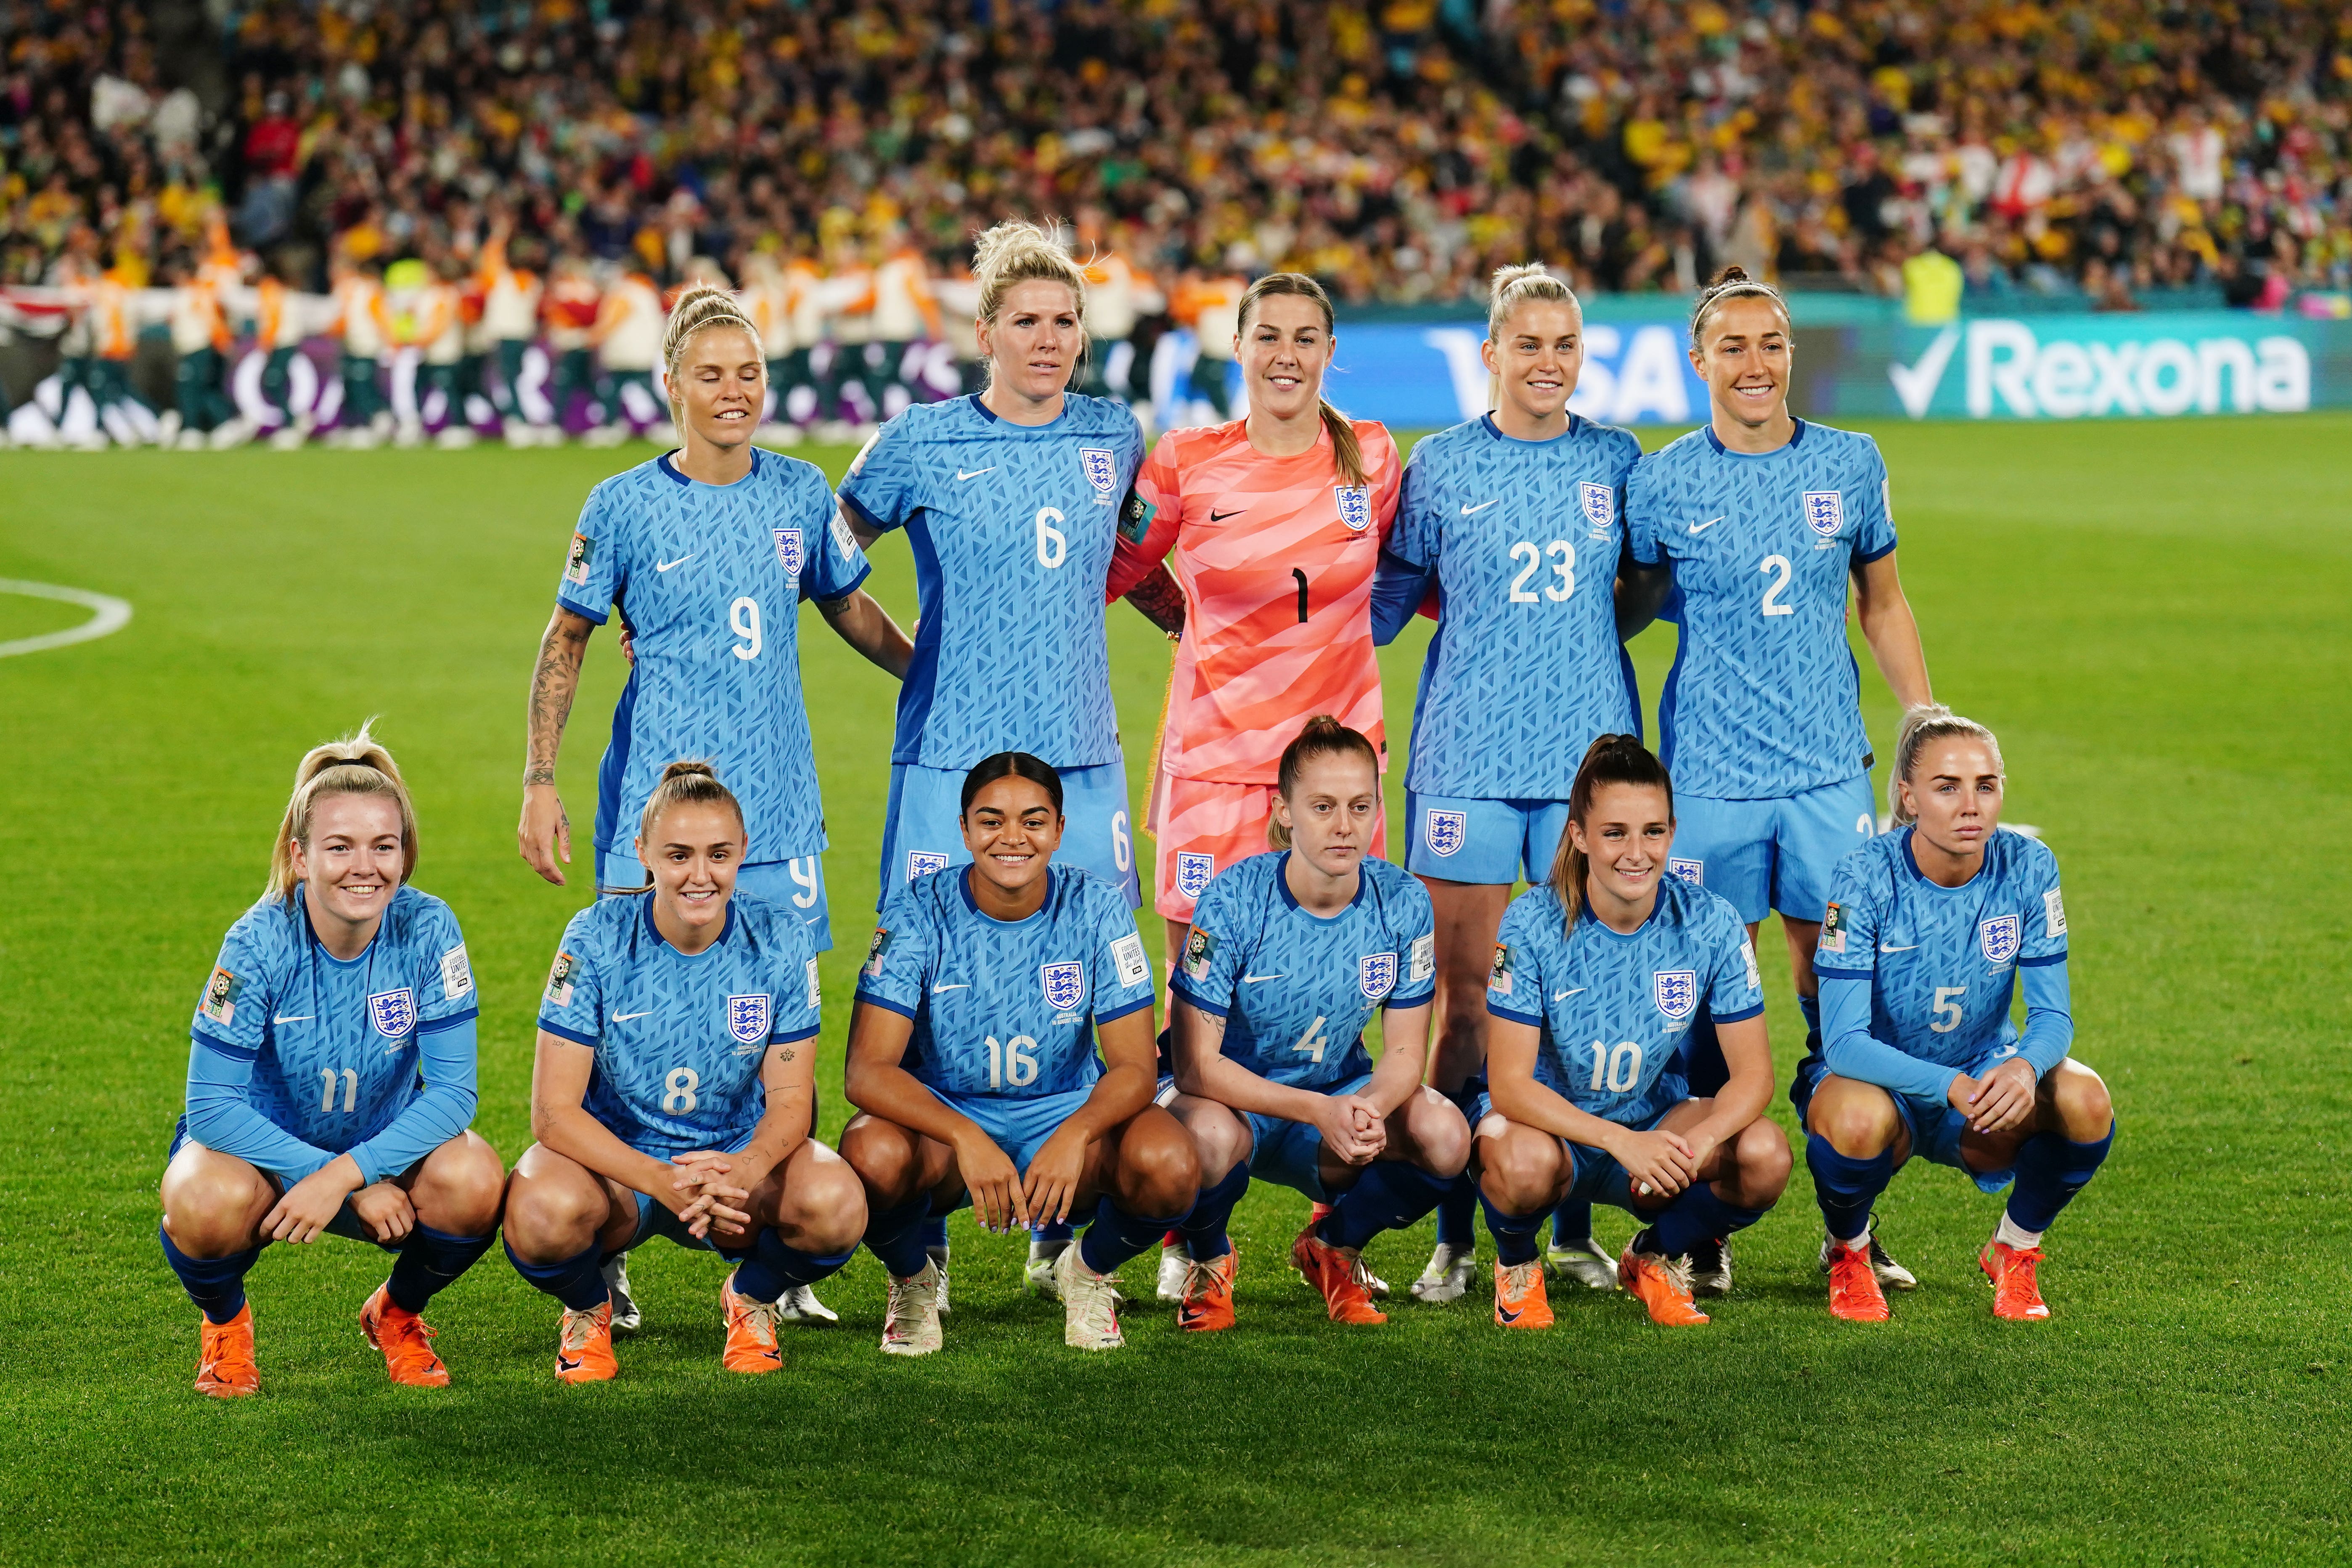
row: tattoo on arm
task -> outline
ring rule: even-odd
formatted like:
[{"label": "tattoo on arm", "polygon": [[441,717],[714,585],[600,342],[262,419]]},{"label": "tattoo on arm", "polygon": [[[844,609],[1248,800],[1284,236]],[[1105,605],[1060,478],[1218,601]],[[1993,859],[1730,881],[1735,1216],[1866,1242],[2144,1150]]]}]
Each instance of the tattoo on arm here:
[{"label": "tattoo on arm", "polygon": [[795,1059],[796,1052],[792,1047],[784,1047],[779,1053],[778,1059],[782,1062],[790,1062]]},{"label": "tattoo on arm", "polygon": [[559,610],[543,637],[532,679],[528,711],[528,743],[525,784],[552,784],[562,734],[574,700],[586,641],[585,621],[577,630]]},{"label": "tattoo on arm", "polygon": [[1181,636],[1185,621],[1185,603],[1182,592],[1163,564],[1157,567],[1126,595],[1127,601],[1157,627],[1171,637]]}]

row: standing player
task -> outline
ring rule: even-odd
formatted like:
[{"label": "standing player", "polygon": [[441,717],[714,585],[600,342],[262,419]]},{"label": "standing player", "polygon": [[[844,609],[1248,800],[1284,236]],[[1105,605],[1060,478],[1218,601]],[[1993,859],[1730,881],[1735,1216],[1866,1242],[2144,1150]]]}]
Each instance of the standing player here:
[{"label": "standing player", "polygon": [[[1200,898],[1182,964],[1171,980],[1176,1073],[1160,1097],[1192,1132],[1206,1185],[1180,1230],[1188,1258],[1178,1322],[1191,1331],[1231,1327],[1236,1260],[1225,1225],[1254,1174],[1290,1186],[1328,1207],[1297,1235],[1292,1262],[1323,1294],[1332,1321],[1365,1324],[1386,1321],[1371,1302],[1360,1251],[1375,1234],[1415,1224],[1454,1184],[1469,1154],[1469,1127],[1447,1098],[1422,1085],[1437,946],[1429,895],[1407,871],[1365,854],[1381,813],[1377,754],[1367,738],[1322,714],[1310,721],[1281,755],[1270,852],[1222,870]],[[1381,1011],[1383,1054],[1375,1070],[1360,1032]]]},{"label": "standing player", "polygon": [[549,429],[541,439],[551,446],[562,443],[574,398],[585,398],[591,421],[603,417],[603,405],[599,404],[593,339],[602,310],[601,291],[586,257],[569,250],[557,259],[541,306],[553,367],[551,375]]},{"label": "standing player", "polygon": [[[1676,829],[1673,789],[1665,770],[1634,736],[1599,737],[1577,771],[1567,825],[1549,880],[1516,899],[1502,921],[1488,992],[1490,1106],[1481,1105],[1475,1155],[1489,1228],[1496,1240],[1496,1321],[1506,1328],[1541,1329],[1552,1323],[1535,1241],[1543,1218],[1566,1196],[1627,1208],[1643,1224],[1618,1263],[1618,1279],[1660,1324],[1683,1327],[1709,1321],[1695,1305],[1694,1253],[1760,1218],[1784,1191],[1791,1163],[1786,1138],[1763,1113],[1774,1082],[1754,952],[1734,909],[1722,898],[1667,874]],[[1713,1096],[1694,1095],[1680,1070],[1685,1036],[1703,1019],[1713,1020],[1729,1071]]]},{"label": "standing player", "polygon": [[[1496,932],[1518,876],[1540,883],[1554,860],[1578,761],[1597,735],[1636,731],[1641,710],[1622,639],[1649,621],[1655,588],[1636,572],[1621,586],[1623,481],[1642,453],[1632,433],[1580,418],[1569,412],[1584,354],[1580,303],[1567,286],[1533,263],[1496,272],[1482,355],[1493,377],[1494,411],[1420,443],[1404,472],[1399,514],[1374,589],[1374,637],[1391,642],[1434,584],[1441,605],[1416,698],[1409,769],[1407,867],[1423,879],[1434,906],[1438,945],[1436,1044],[1431,1082],[1462,1105],[1484,1089],[1486,983]],[[1450,1301],[1465,1293],[1473,1274],[1475,1193],[1466,1182],[1440,1206],[1438,1247],[1412,1293],[1424,1301]],[[1560,1215],[1549,1266],[1597,1289],[1615,1285],[1612,1260],[1591,1238],[1590,1205],[1576,1205]]]},{"label": "standing player", "polygon": [[[1680,643],[1659,705],[1663,758],[1675,777],[1685,815],[1674,871],[1731,900],[1754,937],[1768,909],[1780,911],[1810,1054],[1822,1048],[1812,960],[1833,867],[1874,832],[1871,743],[1859,710],[1860,677],[1845,635],[1850,584],[1861,629],[1895,698],[1906,710],[1931,700],[1918,630],[1899,581],[1885,466],[1870,437],[1795,419],[1787,408],[1794,333],[1781,296],[1733,267],[1700,293],[1691,321],[1691,361],[1710,391],[1710,424],[1643,459],[1628,479],[1625,509],[1631,554],[1642,565],[1669,570],[1680,604]],[[1688,1068],[1694,1093],[1711,1093],[1724,1081],[1721,1056],[1701,1031],[1693,1038]],[[1727,1286],[1728,1253],[1701,1250],[1700,1278]],[[1882,1258],[1882,1279],[1907,1286],[1910,1276]]]},{"label": "standing player", "polygon": [[719,1291],[728,1371],[763,1374],[782,1364],[775,1331],[786,1294],[809,1288],[846,1263],[866,1222],[862,1193],[842,1158],[813,1139],[814,1040],[821,1026],[817,951],[790,911],[736,889],[746,834],[741,807],[704,762],[672,763],[645,808],[635,843],[638,858],[653,869],[652,891],[638,898],[598,900],[569,921],[541,1003],[532,1090],[533,1144],[519,1162],[508,1189],[507,1252],[524,1279],[562,1302],[556,1376],[575,1384],[616,1376],[611,1337],[615,1304],[599,1266],[656,1235],[718,1252],[735,1265]]},{"label": "standing player", "polygon": [[436,1387],[449,1382],[420,1312],[488,1247],[498,1226],[503,1170],[494,1149],[467,1128],[476,1109],[476,994],[463,939],[448,906],[408,885],[419,853],[415,812],[392,755],[363,729],[352,738],[315,747],[303,757],[274,848],[266,895],[231,928],[195,1010],[184,1111],[162,1184],[163,1253],[203,1316],[196,1389],[220,1398],[258,1392],[253,1320],[243,1279],[269,1242],[310,1243],[327,1232],[374,1244],[396,1256],[389,1278],[361,1309],[360,1324],[395,1383]]},{"label": "standing player", "polygon": [[938,1263],[926,1254],[925,1220],[971,1201],[987,1229],[1067,1219],[1092,1207],[1094,1223],[1052,1263],[1070,1346],[1093,1351],[1120,1347],[1116,1269],[1186,1216],[1198,1188],[1199,1166],[1185,1131],[1153,1099],[1152,975],[1129,906],[1116,885],[1051,862],[1064,833],[1063,786],[1055,771],[1034,756],[1012,752],[985,758],[965,776],[959,814],[970,864],[916,879],[892,893],[862,971],[848,1051],[845,1093],[863,1113],[844,1131],[844,1153],[866,1184],[870,1219],[865,1240],[890,1274],[882,1349],[891,1354],[922,1355],[940,1349]]},{"label": "standing player", "polygon": [[660,291],[651,277],[635,267],[617,279],[603,297],[590,341],[595,348],[599,375],[597,396],[604,422],[588,432],[584,439],[590,446],[610,446],[650,430],[658,420],[655,371],[663,362],[665,341],[664,313]]},{"label": "standing player", "polygon": [[378,445],[394,422],[378,381],[380,363],[394,336],[379,266],[372,259],[355,258],[340,245],[336,252],[331,299],[336,314],[329,331],[339,340],[342,398],[337,427],[329,439],[335,444],[363,449]]},{"label": "standing player", "polygon": [[[1821,983],[1826,1052],[1803,1063],[1790,1094],[1809,1131],[1808,1159],[1825,1220],[1823,1256],[1832,1314],[1852,1321],[1884,1321],[1889,1310],[1869,1257],[1873,1203],[1912,1154],[1962,1170],[1989,1194],[2016,1183],[1999,1224],[1977,1259],[1994,1289],[1994,1314],[2021,1321],[2049,1317],[2036,1281],[2042,1233],[2095,1173],[2113,1144],[2112,1101],[2100,1077],[2068,1055],[2072,1041],[2065,916],[2055,858],[2041,842],[1999,827],[2006,778],[1997,739],[1984,727],[1937,705],[1908,712],[1898,738],[1889,795],[1894,831],[1849,855],[1837,868],[1814,965]],[[2010,1016],[2021,975],[2027,1012],[2021,1036]]]}]

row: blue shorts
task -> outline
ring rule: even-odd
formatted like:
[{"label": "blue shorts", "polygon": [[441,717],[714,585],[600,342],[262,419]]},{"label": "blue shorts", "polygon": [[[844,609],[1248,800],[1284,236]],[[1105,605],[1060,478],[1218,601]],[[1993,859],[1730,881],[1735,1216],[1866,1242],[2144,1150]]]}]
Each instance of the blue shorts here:
[{"label": "blue shorts", "polygon": [[[667,1207],[646,1194],[635,1194],[637,1212],[635,1229],[621,1251],[631,1250],[654,1238],[661,1237],[688,1248],[709,1251],[717,1250],[708,1239],[694,1237]],[[723,1152],[735,1152],[745,1147],[756,1133],[756,1126],[725,1143]],[[667,1161],[669,1156],[666,1153],[651,1156]],[[638,1150],[640,1153],[651,1154],[651,1151]]]},{"label": "blue shorts", "polygon": [[[798,913],[816,952],[829,952],[833,945],[824,879],[822,855],[785,860],[747,863],[737,868],[737,889]],[[632,895],[648,885],[646,869],[634,855],[633,845],[596,853],[597,883],[600,897]]]},{"label": "blue shorts", "polygon": [[[2014,1168],[1984,1173],[1967,1165],[1960,1153],[1967,1118],[1946,1100],[1888,1091],[1889,1097],[1907,1132],[1912,1154],[1964,1172],[1984,1193],[1998,1194],[2014,1181]],[[1812,1052],[1800,1061],[1788,1095],[1803,1127],[1814,1089],[1829,1071],[1824,1056]],[[1970,1077],[1978,1077],[2013,1052],[2013,1048],[1984,1057],[1968,1069]]]},{"label": "blue shorts", "polygon": [[1509,886],[1523,875],[1532,886],[1546,880],[1569,815],[1566,802],[1528,799],[1496,800],[1408,793],[1406,816],[1412,830],[1405,865],[1414,874],[1465,883]]},{"label": "blue shorts", "polygon": [[[1319,1203],[1332,1201],[1318,1174],[1322,1135],[1316,1126],[1256,1112],[1236,1111],[1250,1128],[1253,1142],[1249,1169],[1252,1180],[1263,1180],[1291,1188]],[[1331,1096],[1360,1093],[1372,1079],[1368,1072],[1315,1089],[1310,1091]],[[1165,1108],[1178,1094],[1172,1077],[1162,1077],[1154,1102]]]},{"label": "blue shorts", "polygon": [[[1024,1174],[1044,1143],[1084,1104],[1091,1092],[1092,1085],[1084,1088],[1027,1098],[986,1095],[959,1096],[934,1089],[930,1090],[943,1104],[976,1123]],[[971,1202],[968,1190],[962,1203]]]},{"label": "blue shorts", "polygon": [[[971,862],[961,828],[961,792],[969,770],[948,770],[893,763],[884,832],[877,910],[895,889],[920,874]],[[1060,864],[1074,865],[1122,889],[1131,909],[1140,905],[1139,886],[1136,868],[1124,762],[1058,770],[1064,789],[1065,837],[1054,858]]]},{"label": "blue shorts", "polygon": [[[327,1234],[373,1245],[388,1252],[398,1253],[406,1246],[406,1238],[390,1243],[381,1242],[360,1218],[348,1197],[339,1211],[324,1228]],[[281,1196],[299,1180],[291,1173],[257,1165],[254,1167],[271,1182]],[[193,1140],[187,1132],[184,1114],[176,1122],[167,1148],[167,1162]],[[424,1162],[423,1157],[396,1175],[401,1178],[412,1177]]]},{"label": "blue shorts", "polygon": [[1723,800],[1677,794],[1677,828],[1670,853],[1669,871],[1729,900],[1745,923],[1759,923],[1771,909],[1790,918],[1818,922],[1824,917],[1832,873],[1842,858],[1868,841],[1876,830],[1876,807],[1868,773],[1789,797],[1759,800]]},{"label": "blue shorts", "polygon": [[[1648,1213],[1635,1210],[1629,1178],[1615,1157],[1602,1151],[1563,1138],[1559,1141],[1571,1163],[1570,1183],[1559,1203],[1605,1203],[1629,1212]],[[1474,1132],[1478,1123],[1493,1110],[1490,1095],[1481,1087],[1464,1108]],[[1640,1132],[1653,1130],[1675,1106],[1623,1124]]]}]

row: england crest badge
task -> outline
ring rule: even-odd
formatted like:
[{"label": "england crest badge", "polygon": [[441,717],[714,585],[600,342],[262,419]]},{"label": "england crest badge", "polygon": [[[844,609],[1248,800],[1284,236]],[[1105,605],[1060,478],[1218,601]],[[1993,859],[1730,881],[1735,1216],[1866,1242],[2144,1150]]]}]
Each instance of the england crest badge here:
[{"label": "england crest badge", "polygon": [[943,853],[917,850],[908,852],[907,879],[910,881],[945,868],[949,862],[949,857]]},{"label": "england crest badge", "polygon": [[408,987],[402,988],[369,995],[367,999],[371,1020],[378,1033],[388,1038],[400,1039],[410,1034],[415,1026],[416,1014],[413,993]]},{"label": "england crest badge", "polygon": [[2007,964],[2016,956],[2020,946],[2020,918],[2013,913],[1981,921],[1979,931],[1981,951],[1988,962],[1995,965]]},{"label": "england crest badge", "polygon": [[1066,1011],[1077,1007],[1085,994],[1085,977],[1083,965],[1078,961],[1049,963],[1041,966],[1040,973],[1043,994],[1048,1005],[1057,1010]]},{"label": "england crest badge", "polygon": [[1213,858],[1208,853],[1181,852],[1177,855],[1176,889],[1183,898],[1197,900],[1208,886],[1213,876],[1214,868]]},{"label": "england crest badge", "polygon": [[1371,520],[1369,486],[1335,486],[1335,495],[1340,521],[1351,531],[1360,532],[1370,526]]},{"label": "england crest badge", "polygon": [[1107,506],[1114,504],[1118,476],[1117,456],[1112,450],[1102,448],[1081,448],[1079,454],[1083,471],[1095,494],[1097,504]]},{"label": "england crest badge", "polygon": [[1579,485],[1580,507],[1594,538],[1606,537],[1614,521],[1614,497],[1611,487],[1598,483],[1583,482]]},{"label": "england crest badge", "polygon": [[1364,996],[1375,1002],[1382,1000],[1393,991],[1398,974],[1398,957],[1393,952],[1363,955],[1360,962],[1360,985]]},{"label": "england crest badge", "polygon": [[1424,837],[1428,848],[1438,857],[1451,857],[1461,848],[1466,838],[1466,815],[1461,812],[1431,810],[1425,814]]},{"label": "england crest badge", "polygon": [[730,1036],[739,1043],[747,1046],[764,1042],[769,1032],[771,998],[765,994],[730,995],[727,1000],[728,1025]]},{"label": "england crest badge", "polygon": [[1670,858],[1668,861],[1668,874],[1694,887],[1703,886],[1704,861],[1693,858]]},{"label": "england crest badge", "polygon": [[1813,531],[1823,537],[1833,537],[1839,533],[1843,526],[1842,491],[1806,491],[1803,496],[1804,518]]},{"label": "england crest badge", "polygon": [[799,528],[772,530],[777,556],[780,565],[788,575],[797,577],[802,572],[804,563],[803,535]]},{"label": "england crest badge", "polygon": [[1662,1015],[1670,1020],[1678,1022],[1689,1017],[1696,1006],[1698,996],[1696,972],[1685,970],[1654,973],[1654,993],[1656,1005]]}]

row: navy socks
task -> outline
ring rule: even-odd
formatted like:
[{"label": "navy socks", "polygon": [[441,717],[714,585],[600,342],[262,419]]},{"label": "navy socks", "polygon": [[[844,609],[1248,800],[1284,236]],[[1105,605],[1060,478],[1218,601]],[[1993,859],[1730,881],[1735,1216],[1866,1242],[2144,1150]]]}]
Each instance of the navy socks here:
[{"label": "navy socks", "polygon": [[510,1243],[506,1244],[506,1253],[518,1273],[536,1288],[557,1298],[569,1310],[588,1312],[609,1300],[609,1292],[600,1271],[603,1251],[594,1242],[572,1258],[544,1265],[527,1263],[514,1252]]},{"label": "navy socks", "polygon": [[1246,1162],[1237,1162],[1220,1180],[1201,1191],[1190,1215],[1176,1227],[1183,1238],[1188,1256],[1195,1261],[1209,1262],[1232,1251],[1227,1231],[1231,1213],[1248,1188],[1249,1172]]},{"label": "navy socks", "polygon": [[2037,1233],[2047,1230],[2058,1214],[2090,1182],[2109,1152],[2115,1135],[2112,1121],[2107,1134],[2094,1142],[2074,1142],[2054,1132],[2038,1133],[2025,1140],[2015,1161],[2016,1180],[2005,1211],[2011,1222],[2021,1230]]},{"label": "navy socks", "polygon": [[1097,1275],[1108,1274],[1157,1244],[1165,1234],[1183,1223],[1185,1213],[1157,1217],[1131,1215],[1116,1205],[1108,1193],[1098,1198],[1095,1218],[1078,1242],[1081,1261]]},{"label": "navy socks", "polygon": [[1479,1199],[1475,1183],[1466,1173],[1457,1178],[1437,1205],[1437,1242],[1459,1253],[1470,1251],[1475,1246],[1475,1218]]},{"label": "navy socks", "polygon": [[1338,1197],[1331,1211],[1316,1228],[1318,1237],[1331,1246],[1359,1252],[1376,1234],[1410,1226],[1436,1207],[1454,1179],[1435,1176],[1403,1160],[1380,1160],[1365,1167],[1354,1184]]},{"label": "navy socks", "polygon": [[774,1230],[763,1228],[747,1252],[721,1251],[721,1255],[736,1262],[731,1287],[740,1295],[755,1301],[774,1302],[789,1290],[813,1284],[840,1270],[854,1254],[854,1248],[835,1255],[823,1256],[808,1253],[783,1241]]},{"label": "navy socks", "polygon": [[1828,1235],[1842,1240],[1859,1236],[1867,1226],[1874,1205],[1891,1180],[1895,1167],[1891,1150],[1865,1159],[1854,1159],[1839,1153],[1826,1139],[1814,1132],[1808,1135],[1806,1157]]},{"label": "navy socks", "polygon": [[949,1247],[947,1217],[936,1216],[925,1220],[922,1228],[922,1241],[927,1250],[946,1250]]},{"label": "navy socks", "polygon": [[930,1217],[930,1199],[927,1193],[895,1209],[870,1212],[863,1242],[896,1278],[908,1278],[921,1273],[928,1263],[926,1220]]},{"label": "navy socks", "polygon": [[1506,1267],[1517,1267],[1535,1260],[1538,1253],[1538,1238],[1547,1211],[1541,1210],[1524,1215],[1513,1215],[1502,1212],[1481,1191],[1479,1200],[1490,1233],[1496,1239],[1498,1261]]},{"label": "navy socks", "polygon": [[247,1303],[242,1281],[259,1256],[259,1247],[249,1248],[217,1259],[197,1259],[185,1255],[159,1224],[159,1237],[168,1263],[179,1279],[190,1299],[212,1323],[224,1324],[235,1319]]},{"label": "navy socks", "polygon": [[404,1246],[391,1272],[386,1291],[393,1303],[412,1313],[421,1312],[434,1295],[456,1280],[488,1251],[495,1236],[463,1237],[439,1231],[419,1222]]},{"label": "navy socks", "polygon": [[1649,1223],[1658,1251],[1670,1258],[1689,1254],[1704,1242],[1721,1239],[1757,1222],[1765,1211],[1736,1206],[1713,1193],[1711,1183],[1698,1182],[1688,1188]]},{"label": "navy socks", "polygon": [[1553,1246],[1563,1247],[1590,1241],[1592,1234],[1592,1205],[1590,1202],[1564,1198],[1552,1213]]}]

